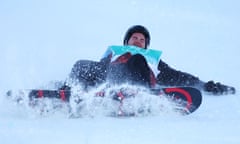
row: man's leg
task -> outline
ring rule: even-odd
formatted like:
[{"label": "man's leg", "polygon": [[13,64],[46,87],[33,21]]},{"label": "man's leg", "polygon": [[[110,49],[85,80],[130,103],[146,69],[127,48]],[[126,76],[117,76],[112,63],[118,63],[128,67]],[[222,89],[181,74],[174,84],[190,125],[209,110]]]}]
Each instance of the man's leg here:
[{"label": "man's leg", "polygon": [[75,84],[82,84],[84,87],[95,86],[99,84],[104,82],[105,81],[106,73],[106,67],[102,62],[98,62],[89,60],[78,60],[74,65],[72,69],[68,79],[66,83],[68,83],[68,85]]},{"label": "man's leg", "polygon": [[149,67],[145,58],[143,58],[145,57],[139,54],[135,54],[137,55],[133,55],[129,60],[128,59],[127,66],[130,76],[130,80],[134,83],[146,86],[150,86],[150,73],[151,69]]}]

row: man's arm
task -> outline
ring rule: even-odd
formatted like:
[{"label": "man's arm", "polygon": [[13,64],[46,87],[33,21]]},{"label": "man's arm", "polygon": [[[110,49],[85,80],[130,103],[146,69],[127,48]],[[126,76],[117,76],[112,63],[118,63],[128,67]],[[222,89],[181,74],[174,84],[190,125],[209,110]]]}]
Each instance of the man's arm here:
[{"label": "man's arm", "polygon": [[158,66],[158,70],[161,72],[157,75],[157,83],[161,85],[170,86],[195,86],[201,84],[203,84],[203,82],[199,80],[199,78],[192,75],[184,72],[178,71],[170,67],[164,62],[161,59]]},{"label": "man's arm", "polygon": [[229,94],[234,94],[236,90],[235,89],[235,88],[230,86],[224,85],[220,83],[216,83],[213,81],[204,82],[199,79],[199,78],[188,73],[178,71],[170,67],[164,62],[161,59],[158,66],[158,70],[161,72],[157,75],[157,82],[159,85],[168,86],[191,86],[203,91],[214,94],[214,95]]}]

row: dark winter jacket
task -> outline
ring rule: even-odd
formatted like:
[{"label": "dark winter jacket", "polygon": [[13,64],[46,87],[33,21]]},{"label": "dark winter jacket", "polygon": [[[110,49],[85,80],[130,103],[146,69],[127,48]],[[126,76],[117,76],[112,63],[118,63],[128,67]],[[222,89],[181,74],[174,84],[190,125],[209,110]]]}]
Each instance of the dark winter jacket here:
[{"label": "dark winter jacket", "polygon": [[[106,57],[100,60],[99,62],[87,60],[80,60],[75,63],[70,74],[70,78],[67,83],[82,83],[86,88],[94,86],[98,86],[100,84],[104,83],[110,76],[113,80],[117,80],[124,83],[124,80],[132,79],[134,81],[140,81],[143,83],[147,83],[151,88],[153,79],[152,75],[152,71],[148,69],[150,68],[144,63],[146,63],[143,57],[136,55],[130,64],[120,63],[117,65],[111,65],[111,57]],[[179,71],[174,69],[167,65],[164,61],[160,60],[158,67],[159,72],[155,78],[157,84],[164,87],[171,86],[189,86],[211,93],[215,95],[228,94],[235,94],[235,88],[230,86],[224,85],[220,83],[212,81],[204,82],[199,79],[199,78],[188,73]],[[118,75],[112,75],[116,72],[122,72]],[[137,60],[142,61],[135,64]],[[140,76],[135,77],[136,73]],[[128,67],[132,67],[133,65],[133,69]],[[120,79],[124,77],[126,79]]]},{"label": "dark winter jacket", "polygon": [[[70,76],[72,80],[85,84],[87,86],[95,86],[102,83],[106,81],[107,76],[110,70],[111,60],[110,56],[102,59],[99,62],[87,60],[80,60],[76,63],[72,69]],[[196,77],[190,74],[179,71],[176,70],[170,67],[164,62],[161,59],[158,66],[159,73],[156,77],[155,81],[156,80],[157,84],[164,86],[199,86],[203,85],[203,82],[202,82]],[[152,72],[148,72],[150,79],[148,80],[151,80],[152,76]],[[120,64],[116,67],[122,67],[122,64]],[[118,77],[124,77],[122,76],[116,76],[114,77],[115,79]]]},{"label": "dark winter jacket", "polygon": [[[187,86],[202,87],[204,83],[201,81],[196,77],[190,74],[184,72],[178,71],[168,66],[164,61],[160,60],[159,64],[158,65],[159,74],[157,75],[155,79],[157,83],[158,84],[164,86]],[[116,61],[120,63],[123,61],[124,64],[127,58],[128,60],[129,58],[127,54],[120,56]],[[109,57],[104,58],[100,61],[104,63],[106,64],[104,65],[110,65],[111,58],[110,54]],[[149,74],[151,78],[151,79],[149,80],[154,81],[152,77],[153,73],[152,70]],[[138,66],[142,68],[143,71],[143,69],[140,64]],[[144,65],[147,67],[148,67],[146,64]],[[151,82],[152,84],[155,82]],[[142,63],[144,63],[143,61]]]}]

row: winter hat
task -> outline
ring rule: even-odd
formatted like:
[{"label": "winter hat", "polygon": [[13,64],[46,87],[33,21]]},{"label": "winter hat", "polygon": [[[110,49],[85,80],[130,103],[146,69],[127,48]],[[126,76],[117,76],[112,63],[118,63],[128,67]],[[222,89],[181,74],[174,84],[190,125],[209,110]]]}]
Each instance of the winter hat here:
[{"label": "winter hat", "polygon": [[127,31],[124,37],[124,39],[123,44],[126,45],[127,45],[128,42],[133,33],[140,33],[144,35],[145,37],[145,42],[146,44],[145,49],[147,49],[147,47],[150,43],[150,36],[149,31],[143,26],[139,25],[135,25],[131,27],[127,30]]}]

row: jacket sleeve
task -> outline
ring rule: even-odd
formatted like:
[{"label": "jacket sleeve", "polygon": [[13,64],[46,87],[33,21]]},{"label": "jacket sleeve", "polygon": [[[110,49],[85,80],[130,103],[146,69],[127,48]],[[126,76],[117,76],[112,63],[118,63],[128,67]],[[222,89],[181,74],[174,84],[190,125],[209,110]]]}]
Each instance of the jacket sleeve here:
[{"label": "jacket sleeve", "polygon": [[200,81],[199,78],[190,74],[176,70],[170,67],[164,62],[161,59],[158,66],[158,70],[161,72],[157,75],[157,84],[167,86],[191,86],[195,87],[202,88],[204,84],[204,82]]}]

